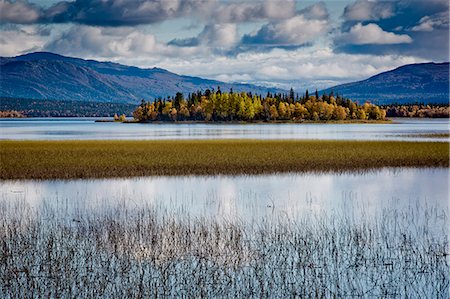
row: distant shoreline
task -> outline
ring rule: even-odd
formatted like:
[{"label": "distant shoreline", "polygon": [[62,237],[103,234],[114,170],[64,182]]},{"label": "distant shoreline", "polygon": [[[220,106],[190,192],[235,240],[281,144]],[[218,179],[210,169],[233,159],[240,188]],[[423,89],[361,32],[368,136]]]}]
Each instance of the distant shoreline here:
[{"label": "distant shoreline", "polygon": [[314,121],[308,120],[296,121],[288,120],[266,121],[199,121],[190,120],[182,121],[164,121],[160,120],[156,121],[141,121],[127,120],[122,122],[118,121],[110,120],[97,120],[94,122],[109,122],[113,123],[116,122],[128,124],[130,123],[147,124],[205,124],[221,124],[219,125],[228,124],[232,124],[234,125],[239,124],[243,125],[250,124],[353,124],[351,123],[357,124],[376,123],[389,124],[393,121],[389,119],[384,120],[343,120],[339,121],[335,120],[323,121],[324,120]]}]

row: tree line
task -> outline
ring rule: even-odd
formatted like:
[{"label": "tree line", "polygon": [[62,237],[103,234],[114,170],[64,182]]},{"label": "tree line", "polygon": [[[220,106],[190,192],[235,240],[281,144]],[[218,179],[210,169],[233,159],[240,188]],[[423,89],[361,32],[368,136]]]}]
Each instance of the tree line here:
[{"label": "tree line", "polygon": [[274,94],[268,93],[265,97],[247,92],[234,93],[232,89],[228,92],[222,92],[218,86],[217,91],[208,89],[204,92],[198,91],[189,95],[186,99],[183,94],[179,92],[173,97],[155,99],[153,102],[143,100],[133,113],[133,117],[139,121],[176,121],[180,120],[205,121],[282,121],[290,120],[295,121],[309,120],[318,121],[341,120],[383,120],[386,115],[385,111],[370,103],[359,105],[355,102],[333,94],[319,96],[317,90],[314,95],[309,95],[308,91],[300,97],[291,89],[288,94]]},{"label": "tree line", "polygon": [[0,99],[0,111],[5,111],[14,110],[27,117],[112,117],[116,111],[120,111],[126,115],[131,116],[136,107],[136,103],[122,103],[100,102],[76,101],[49,99],[46,100],[40,99],[12,98],[2,97]]},{"label": "tree line", "polygon": [[407,117],[430,118],[450,118],[450,109],[449,105],[435,104],[392,104],[390,105],[384,105],[380,107],[385,110],[388,117]]}]

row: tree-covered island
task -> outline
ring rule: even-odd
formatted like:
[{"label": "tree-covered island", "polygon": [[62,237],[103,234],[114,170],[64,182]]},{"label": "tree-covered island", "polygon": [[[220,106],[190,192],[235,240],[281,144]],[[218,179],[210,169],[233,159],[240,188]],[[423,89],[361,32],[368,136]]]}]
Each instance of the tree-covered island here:
[{"label": "tree-covered island", "polygon": [[317,90],[314,95],[309,95],[307,89],[304,95],[300,97],[291,89],[289,94],[274,94],[268,93],[265,97],[247,92],[222,92],[218,86],[217,91],[207,89],[204,93],[200,91],[190,94],[186,99],[180,91],[173,97],[155,99],[153,102],[143,100],[133,113],[134,119],[140,122],[155,121],[300,121],[333,121],[356,120],[385,120],[386,111],[371,103],[360,105],[339,95],[335,96],[332,94],[319,96]]}]

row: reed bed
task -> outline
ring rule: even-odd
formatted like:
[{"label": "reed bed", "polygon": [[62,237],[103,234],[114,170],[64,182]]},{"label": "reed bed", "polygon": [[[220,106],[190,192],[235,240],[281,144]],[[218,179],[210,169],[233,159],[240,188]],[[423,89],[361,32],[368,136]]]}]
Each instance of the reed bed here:
[{"label": "reed bed", "polygon": [[225,174],[229,175],[275,173],[279,172],[332,171],[355,171],[386,167],[449,167],[449,142],[366,141],[270,140],[187,140],[165,141],[95,141],[0,141],[0,179],[55,179],[121,177],[158,175],[210,175]]},{"label": "reed bed", "polygon": [[[48,207],[33,209],[20,202],[0,202],[0,298],[165,298],[183,297],[258,298],[333,298],[340,297],[449,298],[449,250],[446,226],[440,232],[435,223],[448,222],[448,214],[433,208],[412,208],[401,211],[389,210],[369,220],[356,220],[334,215],[313,215],[297,220],[283,219],[273,222],[248,223],[244,221],[224,221],[196,218],[148,208],[132,210],[120,206],[106,211],[80,211],[69,218]],[[422,217],[427,221],[417,222],[417,217]]]}]

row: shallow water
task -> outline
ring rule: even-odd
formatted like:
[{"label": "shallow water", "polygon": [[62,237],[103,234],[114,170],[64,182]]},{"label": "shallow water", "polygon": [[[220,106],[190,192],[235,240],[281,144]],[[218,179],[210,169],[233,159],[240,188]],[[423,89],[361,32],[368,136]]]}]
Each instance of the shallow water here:
[{"label": "shallow water", "polygon": [[385,209],[406,210],[410,208],[419,209],[431,206],[443,211],[448,211],[449,205],[449,169],[391,169],[390,168],[362,173],[282,174],[251,176],[218,176],[150,177],[119,179],[81,180],[0,181],[1,198],[7,202],[24,201],[36,209],[52,207],[67,216],[84,211],[113,208],[119,205],[129,208],[151,207],[179,215],[220,219],[255,221],[266,219],[278,220],[285,217],[292,219],[300,218],[309,214],[337,214],[352,218],[359,218],[381,213]]},{"label": "shallow water", "polygon": [[448,250],[449,204],[449,170],[445,168],[399,169],[388,168],[364,173],[312,173],[251,176],[220,176],[148,177],[121,179],[35,181],[0,181],[0,222],[6,267],[0,266],[0,298],[29,297],[99,297],[111,298],[134,297],[216,297],[272,297],[276,298],[303,297],[393,297],[448,298],[449,288],[448,278],[449,260],[444,255]]},{"label": "shallow water", "polygon": [[371,140],[410,140],[433,141],[448,141],[448,138],[425,138],[413,136],[419,134],[442,133],[449,133],[449,119],[393,119],[395,123],[389,124],[175,124],[171,123],[149,124],[95,123],[95,118],[31,118],[27,119],[0,119],[0,139],[52,140],[79,139],[101,139],[105,140],[114,139],[142,140],[177,139],[308,139]]}]

